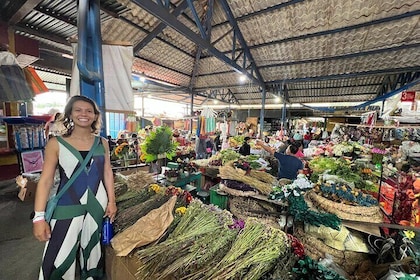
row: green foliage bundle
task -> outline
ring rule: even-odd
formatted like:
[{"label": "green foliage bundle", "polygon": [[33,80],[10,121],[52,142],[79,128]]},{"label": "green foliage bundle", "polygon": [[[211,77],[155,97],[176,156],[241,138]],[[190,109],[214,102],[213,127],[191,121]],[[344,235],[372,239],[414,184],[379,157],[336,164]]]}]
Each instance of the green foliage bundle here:
[{"label": "green foliage bundle", "polygon": [[141,147],[142,153],[145,154],[145,162],[152,162],[158,159],[158,155],[163,154],[170,160],[176,155],[176,149],[179,143],[172,140],[172,133],[171,129],[167,126],[161,126],[157,127],[155,131],[151,131],[149,135],[145,139]]}]

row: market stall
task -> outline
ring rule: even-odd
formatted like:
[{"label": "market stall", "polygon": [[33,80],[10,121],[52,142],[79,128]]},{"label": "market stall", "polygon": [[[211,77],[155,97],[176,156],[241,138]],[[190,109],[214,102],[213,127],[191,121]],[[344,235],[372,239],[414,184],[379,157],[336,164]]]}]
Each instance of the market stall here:
[{"label": "market stall", "polygon": [[[404,171],[392,166],[400,158],[394,155],[399,149],[343,140],[312,143],[305,151],[305,158],[311,171],[298,176],[296,180],[279,179],[269,173],[271,169],[269,157],[263,154],[242,156],[233,149],[225,149],[209,158],[192,161],[198,170],[213,169],[221,181],[208,189],[210,199],[206,200],[187,187],[184,163],[170,163],[166,173],[166,180],[146,183],[132,191],[138,179],[117,180],[120,187],[116,188],[118,204],[121,211],[116,222],[116,236],[112,241],[112,248],[107,249],[107,273],[112,277],[124,272],[128,279],[143,279],[148,276],[157,279],[280,279],[304,279],[308,275],[316,275],[317,279],[382,279],[388,275],[411,275],[418,273],[419,243],[418,213],[419,187],[415,169]],[[397,186],[385,186],[387,179],[396,174],[400,178],[404,173],[405,179]],[[137,223],[148,229],[149,221],[151,226],[159,225],[154,237],[150,239],[149,232],[135,227]],[[132,250],[121,256],[118,249],[122,238]],[[128,241],[121,236],[133,236],[134,232],[142,241]],[[171,171],[177,171],[176,180],[167,180]],[[169,205],[169,196],[176,195],[176,200]],[[404,153],[412,153],[411,146]],[[145,178],[144,173],[136,178]]]}]

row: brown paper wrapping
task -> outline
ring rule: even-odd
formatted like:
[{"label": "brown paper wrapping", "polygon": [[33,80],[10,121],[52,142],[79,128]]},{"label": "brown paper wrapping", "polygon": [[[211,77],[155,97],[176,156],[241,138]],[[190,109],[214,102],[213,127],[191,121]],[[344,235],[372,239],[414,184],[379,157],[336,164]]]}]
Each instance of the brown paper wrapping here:
[{"label": "brown paper wrapping", "polygon": [[167,229],[172,222],[174,218],[172,214],[177,198],[175,195],[168,201],[159,208],[152,210],[146,215],[142,217],[134,224],[122,232],[118,234],[111,240],[111,244],[117,256],[126,256],[134,249],[151,243],[152,242],[157,240]]}]

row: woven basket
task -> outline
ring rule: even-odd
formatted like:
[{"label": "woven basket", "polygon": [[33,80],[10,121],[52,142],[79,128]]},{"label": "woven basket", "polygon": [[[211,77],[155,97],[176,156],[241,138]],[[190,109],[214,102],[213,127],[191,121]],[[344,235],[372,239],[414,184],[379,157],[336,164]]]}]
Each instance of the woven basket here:
[{"label": "woven basket", "polygon": [[229,209],[231,213],[235,216],[240,219],[245,220],[250,217],[255,217],[259,219],[263,223],[269,225],[274,228],[280,228],[277,217],[258,213],[254,212],[267,212],[267,209],[254,199],[250,198],[238,197],[234,197],[229,200]]},{"label": "woven basket", "polygon": [[326,245],[320,240],[304,232],[302,227],[296,227],[295,230],[294,235],[301,241],[304,246],[306,255],[317,261],[322,258],[325,258],[328,253],[332,257],[333,261],[346,271],[349,275],[353,275],[354,272],[360,263],[367,259],[369,255],[362,253],[350,251],[343,251],[337,250]]},{"label": "woven basket", "polygon": [[309,200],[316,207],[325,211],[336,215],[342,219],[356,221],[361,221],[375,223],[379,223],[383,222],[383,217],[380,208],[376,206],[367,207],[347,205],[342,203],[335,202],[325,198],[313,191],[306,192],[305,198]]}]

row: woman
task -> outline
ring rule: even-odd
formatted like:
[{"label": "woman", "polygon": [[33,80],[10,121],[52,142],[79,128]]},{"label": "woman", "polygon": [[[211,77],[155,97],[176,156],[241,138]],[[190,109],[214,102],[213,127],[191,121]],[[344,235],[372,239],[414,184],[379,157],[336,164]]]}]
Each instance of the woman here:
[{"label": "woman", "polygon": [[[99,131],[101,122],[100,112],[95,102],[85,96],[72,96],[64,109],[64,123],[66,130],[62,137],[54,137],[49,140],[45,148],[45,159],[40,179],[38,183],[34,206],[33,231],[35,237],[40,241],[46,241],[39,279],[75,279],[76,271],[76,258],[79,263],[81,279],[100,279],[102,275],[101,228],[103,217],[107,216],[113,221],[117,211],[115,200],[113,175],[109,157],[109,147],[106,139],[99,137],[101,141],[97,141],[95,134]],[[60,198],[50,223],[45,221],[45,211],[50,189],[54,181],[54,173],[58,164],[60,175],[60,185],[57,192],[66,184],[84,159],[93,148],[93,155],[85,168]],[[99,143],[94,147],[94,142]]]}]

